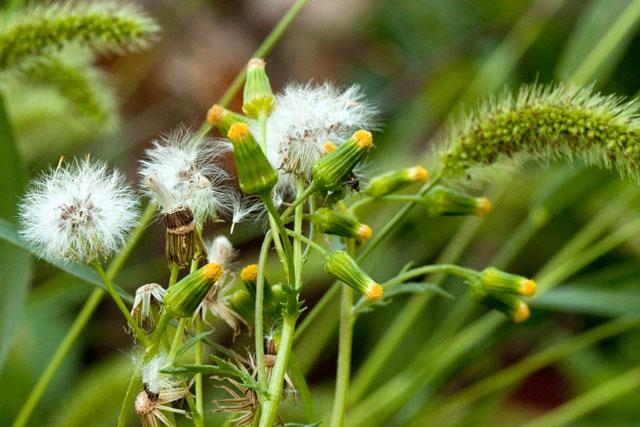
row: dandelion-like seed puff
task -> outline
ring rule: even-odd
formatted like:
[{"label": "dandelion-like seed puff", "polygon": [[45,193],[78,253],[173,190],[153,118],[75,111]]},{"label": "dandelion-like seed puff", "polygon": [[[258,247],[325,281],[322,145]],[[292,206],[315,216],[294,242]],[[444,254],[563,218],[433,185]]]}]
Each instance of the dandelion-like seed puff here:
[{"label": "dandelion-like seed puff", "polygon": [[20,234],[36,253],[44,259],[81,262],[89,262],[98,256],[107,257],[123,245],[130,229],[137,223],[138,203],[137,198],[121,173],[116,170],[110,171],[105,162],[91,161],[87,158],[60,165],[57,169],[50,169],[34,180],[19,206],[21,227]]},{"label": "dandelion-like seed puff", "polygon": [[[189,207],[193,212],[196,222],[201,224],[210,215],[224,211],[228,208],[231,189],[227,182],[227,173],[219,165],[220,158],[230,151],[230,145],[223,141],[200,137],[193,131],[185,128],[181,128],[153,142],[154,147],[145,152],[147,159],[141,162],[140,174],[143,181],[143,186],[150,197],[158,202],[164,211],[170,211],[172,207],[183,206]],[[158,193],[148,186],[149,177],[165,188],[167,192],[166,197],[159,197]]]},{"label": "dandelion-like seed puff", "polygon": [[[366,102],[359,86],[355,85],[342,90],[328,83],[318,85],[308,84],[290,84],[280,93],[276,95],[277,104],[267,123],[267,156],[272,165],[281,172],[278,185],[283,193],[295,194],[295,177],[301,177],[307,180],[311,180],[313,163],[328,152],[327,146],[335,147],[350,137],[354,130],[375,128],[375,123],[378,110],[370,103]],[[259,136],[257,128],[254,133]]]}]

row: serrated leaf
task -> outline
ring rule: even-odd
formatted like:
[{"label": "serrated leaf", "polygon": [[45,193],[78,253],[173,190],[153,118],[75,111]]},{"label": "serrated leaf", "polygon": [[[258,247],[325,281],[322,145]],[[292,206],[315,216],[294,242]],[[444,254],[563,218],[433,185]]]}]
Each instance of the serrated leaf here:
[{"label": "serrated leaf", "polygon": [[191,364],[185,364],[167,368],[160,370],[163,372],[173,374],[181,374],[190,373],[195,374],[200,373],[206,375],[232,376],[241,379],[243,382],[242,386],[253,389],[260,392],[261,391],[257,382],[251,375],[232,364],[219,357],[212,355],[211,358],[217,365]]},{"label": "serrated leaf", "polygon": [[[0,240],[0,258],[2,262],[0,273],[0,370],[2,370],[15,330],[20,320],[25,299],[31,279],[31,260],[27,251],[18,249],[9,242]],[[25,179],[21,161],[18,154],[14,134],[6,112],[3,98],[0,95],[0,187],[2,191],[2,197],[0,197],[0,216],[6,219],[13,219],[17,213],[16,204],[19,196],[23,191]]]},{"label": "serrated leaf", "polygon": [[[47,261],[60,269],[90,284],[106,290],[105,286],[96,272],[86,265],[71,263],[66,263],[55,261]],[[16,251],[15,246],[25,249],[33,255],[37,257],[37,255],[22,239],[19,235],[14,225],[7,221],[0,218],[0,240],[11,243],[11,251]],[[133,297],[126,291],[114,284],[115,287],[122,299],[129,303],[133,303]]]},{"label": "serrated leaf", "polygon": [[207,331],[209,332],[204,332],[200,334],[196,335],[192,337],[183,344],[179,350],[176,355],[176,359],[177,359],[199,341],[203,341],[204,342],[206,337],[212,333],[214,331]]}]

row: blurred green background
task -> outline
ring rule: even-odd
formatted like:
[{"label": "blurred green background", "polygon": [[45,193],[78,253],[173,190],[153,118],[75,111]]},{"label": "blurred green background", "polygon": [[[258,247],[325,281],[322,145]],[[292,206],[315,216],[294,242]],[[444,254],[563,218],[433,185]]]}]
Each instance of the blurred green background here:
[{"label": "blurred green background", "polygon": [[[564,357],[466,405],[455,417],[426,420],[430,410],[476,382],[540,350],[567,342],[577,334],[620,317],[640,314],[639,272],[640,226],[637,220],[640,204],[638,184],[606,171],[574,165],[532,163],[508,178],[477,190],[494,201],[494,211],[485,219],[428,219],[420,207],[364,264],[372,276],[384,281],[412,259],[418,265],[433,262],[452,239],[475,235],[458,262],[477,269],[499,261],[510,271],[529,276],[563,270],[558,285],[532,303],[532,318],[520,326],[502,325],[477,340],[435,376],[425,377],[393,413],[377,419],[379,425],[522,425],[640,364],[640,329],[632,327]],[[640,2],[631,0],[322,0],[311,0],[266,60],[274,91],[291,81],[330,80],[338,84],[360,83],[382,111],[384,126],[374,137],[376,149],[370,158],[372,172],[424,162],[450,117],[472,108],[484,97],[526,83],[570,82],[594,85],[598,91],[632,97],[639,90]],[[60,157],[90,154],[118,166],[135,182],[138,159],[153,137],[183,122],[198,128],[209,108],[221,95],[255,49],[291,4],[291,0],[195,1],[139,1],[163,28],[159,39],[149,51],[122,56],[106,55],[98,61],[116,91],[121,117],[108,131],[95,132],[62,104],[37,111],[49,99],[45,88],[12,86],[0,83],[29,176]],[[130,374],[130,343],[115,305],[105,300],[44,396],[30,426],[112,426]],[[10,424],[92,287],[39,261],[7,361],[0,374],[0,426]],[[458,297],[454,301],[436,297],[425,305],[378,377],[362,392],[365,399],[406,366],[420,365],[425,345],[442,343],[486,312],[468,303],[463,284],[453,279],[444,286]],[[328,413],[332,397],[336,355],[338,304],[331,304],[295,347],[320,412]],[[166,283],[168,276],[163,256],[163,229],[153,223],[116,281],[131,292],[146,282]],[[361,317],[356,325],[353,356],[354,374],[388,328],[421,296],[398,296],[393,303]],[[637,386],[586,415],[573,425],[614,426],[640,425],[640,393]],[[261,228],[241,225],[231,237],[241,252],[243,264],[256,262]],[[319,266],[309,266],[302,297],[312,307],[331,283]],[[376,233],[399,206],[377,207],[363,216]],[[554,258],[576,234],[584,237],[573,249],[570,266],[553,264]],[[287,401],[285,419],[301,419],[302,409]],[[215,334],[220,343],[231,344],[231,333],[221,324]],[[224,225],[213,224],[206,229],[207,236],[229,231]],[[500,250],[507,245],[519,245],[510,260]],[[222,419],[219,414],[207,413],[212,426]],[[231,107],[240,110],[240,96]],[[219,392],[206,390],[212,399]]]}]

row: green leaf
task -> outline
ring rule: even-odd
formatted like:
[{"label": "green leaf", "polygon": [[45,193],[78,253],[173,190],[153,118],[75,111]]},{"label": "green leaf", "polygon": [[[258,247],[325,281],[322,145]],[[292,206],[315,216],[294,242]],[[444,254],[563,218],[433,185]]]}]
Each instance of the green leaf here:
[{"label": "green leaf", "polygon": [[[31,260],[27,251],[16,249],[10,242],[0,241],[0,257],[2,264],[0,271],[0,372],[4,364],[14,332],[19,322],[31,278]],[[0,197],[0,216],[7,219],[13,219],[17,213],[16,201],[23,190],[25,180],[21,162],[18,154],[12,129],[7,116],[3,98],[0,96],[0,187],[2,191],[2,197]]]},{"label": "green leaf", "polygon": [[[81,264],[58,262],[60,261],[47,261],[60,269],[92,285],[97,286],[106,290],[105,286],[95,271],[86,265]],[[12,251],[17,252],[15,246],[27,250],[33,255],[37,257],[37,255],[22,239],[19,235],[15,226],[7,221],[0,218],[0,239],[10,243],[10,247]],[[114,284],[118,293],[127,303],[133,303],[133,297],[126,291]]]},{"label": "green leaf", "polygon": [[622,0],[618,1],[604,0],[597,0],[591,2],[581,15],[577,24],[565,48],[557,69],[557,76],[564,80],[570,79],[575,84],[586,84],[596,80],[602,82],[606,82],[626,51],[628,46],[637,30],[640,19],[640,0]]},{"label": "green leaf", "polygon": [[454,299],[454,296],[437,285],[431,283],[421,282],[407,282],[391,287],[389,290],[385,289],[382,298],[375,303],[363,306],[355,310],[355,313],[360,314],[372,311],[375,307],[386,306],[392,301],[392,298],[398,295],[407,293],[420,294],[428,291],[433,292],[443,297],[450,299]]},{"label": "green leaf", "polygon": [[176,359],[177,359],[198,342],[200,341],[204,341],[206,337],[212,333],[212,331],[207,331],[209,332],[204,332],[200,334],[196,335],[192,337],[183,344],[179,350],[176,355]]},{"label": "green leaf", "polygon": [[635,314],[640,313],[640,289],[604,289],[581,285],[571,284],[556,287],[542,294],[532,301],[531,305],[538,309],[596,315],[608,317],[614,317],[626,314]]}]

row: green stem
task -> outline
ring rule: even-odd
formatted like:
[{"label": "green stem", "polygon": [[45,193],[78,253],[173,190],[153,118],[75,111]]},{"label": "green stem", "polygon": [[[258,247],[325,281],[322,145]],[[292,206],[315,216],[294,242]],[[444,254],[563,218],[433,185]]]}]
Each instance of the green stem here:
[{"label": "green stem", "polygon": [[91,263],[92,265],[99,275],[107,288],[107,292],[111,295],[116,304],[135,333],[137,338],[145,347],[149,347],[149,340],[145,334],[134,319],[114,287],[110,279],[105,273],[97,259],[94,259]]},{"label": "green stem", "polygon": [[[344,424],[344,419],[347,407],[351,362],[353,339],[353,328],[355,321],[355,316],[352,311],[353,299],[353,293],[351,288],[347,286],[342,287],[340,316],[339,337],[338,362],[333,407],[330,424],[331,427],[342,427]],[[348,252],[352,257],[355,252],[355,242],[350,238],[347,243]]]},{"label": "green stem", "polygon": [[71,327],[60,344],[23,405],[18,415],[14,421],[11,427],[22,427],[26,424],[42,395],[53,378],[55,374],[86,325],[103,297],[104,291],[100,288],[95,288],[92,292],[75,319]]},{"label": "green stem", "polygon": [[322,256],[326,256],[329,252],[323,248],[318,244],[310,240],[310,239],[303,235],[291,230],[287,230],[287,234],[295,238],[295,240],[306,243],[308,246],[319,252]]},{"label": "green stem", "polygon": [[258,273],[256,285],[255,325],[255,341],[256,361],[258,369],[258,382],[262,390],[266,390],[268,385],[267,380],[264,352],[263,310],[265,273],[266,261],[272,237],[272,233],[268,232],[264,239],[260,253],[258,264]]},{"label": "green stem", "polygon": [[280,235],[282,242],[286,261],[287,271],[289,279],[289,284],[295,283],[295,266],[294,266],[292,249],[290,240],[287,236],[287,230],[284,225],[283,221],[274,204],[270,194],[260,196],[270,216],[273,220],[276,227],[271,231]]},{"label": "green stem", "polygon": [[133,404],[134,400],[138,393],[137,391],[141,385],[141,380],[139,375],[133,375],[129,383],[121,409],[120,413],[118,418],[117,427],[125,427],[128,413]]},{"label": "green stem", "polygon": [[[202,374],[197,374],[195,378],[196,404],[196,416],[194,416],[194,425],[197,427],[204,427],[204,415],[203,384]],[[200,339],[196,344],[195,364],[203,364],[203,343]],[[197,334],[203,334],[203,321],[201,315],[196,315],[196,326]]]},{"label": "green stem", "polygon": [[640,365],[618,376],[552,410],[543,416],[525,425],[525,427],[556,427],[571,424],[576,420],[588,413],[615,399],[635,390],[640,387]]},{"label": "green stem", "polygon": [[280,343],[275,364],[271,376],[268,388],[268,394],[262,407],[262,412],[259,425],[261,427],[269,427],[273,426],[275,422],[282,393],[283,382],[290,353],[295,329],[296,317],[289,316],[285,316],[283,323]]}]

